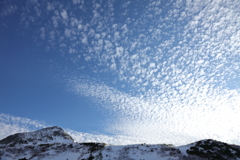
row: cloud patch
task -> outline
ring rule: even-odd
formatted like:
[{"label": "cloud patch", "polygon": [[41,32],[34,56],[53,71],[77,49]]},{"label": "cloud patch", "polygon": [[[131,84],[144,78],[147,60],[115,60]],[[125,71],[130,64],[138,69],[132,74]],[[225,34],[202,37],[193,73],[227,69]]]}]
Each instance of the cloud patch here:
[{"label": "cloud patch", "polygon": [[43,128],[44,127],[46,127],[45,123],[43,122],[38,121],[29,119],[27,118],[17,117],[10,115],[1,113],[0,116],[0,139],[2,139],[9,135],[21,132],[27,132]]},{"label": "cloud patch", "polygon": [[[34,120],[32,120],[27,118],[17,117],[10,115],[1,113],[0,116],[0,140],[8,136],[16,133],[29,132],[44,128],[49,126],[44,123],[45,122],[41,122]],[[74,131],[70,129],[64,129],[67,133],[71,135],[75,141],[80,143],[83,142],[95,142],[111,144],[132,144],[133,142],[137,142],[137,139],[136,139],[129,137],[118,135],[109,136],[109,135],[96,134],[86,133]]]}]

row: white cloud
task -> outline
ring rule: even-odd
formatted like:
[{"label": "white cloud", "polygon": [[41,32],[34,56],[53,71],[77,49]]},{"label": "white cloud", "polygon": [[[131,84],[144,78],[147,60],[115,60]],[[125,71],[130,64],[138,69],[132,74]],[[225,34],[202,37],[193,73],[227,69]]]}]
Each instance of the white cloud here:
[{"label": "white cloud", "polygon": [[[67,52],[76,54],[67,55],[66,59],[71,59],[75,64],[80,57],[85,63],[78,64],[78,68],[85,68],[85,65],[97,68],[100,73],[107,72],[121,82],[115,85],[125,86],[125,93],[119,90],[113,85],[95,83],[90,79],[86,81],[81,77],[78,81],[71,82],[74,92],[83,96],[90,97],[115,114],[117,118],[114,123],[107,126],[112,133],[141,138],[151,143],[157,139],[166,144],[171,138],[173,143],[183,143],[204,138],[214,138],[233,143],[233,139],[240,133],[237,125],[239,110],[239,88],[230,89],[231,80],[239,78],[240,55],[240,44],[239,37],[240,33],[239,10],[240,6],[237,0],[209,1],[189,1],[183,2],[177,0],[172,5],[169,1],[163,4],[153,0],[146,7],[138,10],[138,4],[126,2],[121,4],[123,10],[114,7],[114,1],[89,4],[90,8],[79,0],[73,0],[73,4],[69,4],[72,11],[58,4],[53,8],[61,8],[60,14],[56,9],[53,13],[49,12],[50,20],[41,32],[41,38],[46,33],[45,39],[51,41],[52,46],[57,43],[60,51],[67,48]],[[95,8],[94,13],[76,15],[74,11],[85,13],[84,9],[90,9]],[[23,15],[23,22],[30,25],[32,17]],[[134,15],[128,15],[130,7],[135,8]],[[220,124],[225,130],[220,132]],[[122,13],[113,12],[117,9]],[[48,10],[53,7],[47,6]],[[73,18],[70,22],[66,20]],[[65,21],[60,21],[61,17]]]},{"label": "white cloud", "polygon": [[74,5],[75,4],[78,4],[82,2],[83,3],[85,2],[82,0],[73,0]]},{"label": "white cloud", "polygon": [[41,34],[40,32],[40,37],[43,39],[45,39],[45,31],[44,27],[41,27],[40,30]]},{"label": "white cloud", "polygon": [[65,30],[65,36],[68,38],[72,37],[71,36],[71,30],[67,28]]},{"label": "white cloud", "polygon": [[26,132],[30,131],[26,128],[20,127],[16,125],[12,125],[1,123],[0,124],[1,129],[0,136],[0,140],[8,136],[16,133]]},{"label": "white cloud", "polygon": [[121,57],[124,51],[124,49],[121,45],[120,47],[116,47],[116,55],[117,57]]},{"label": "white cloud", "polygon": [[1,113],[0,116],[0,139],[2,139],[9,135],[21,132],[26,132],[31,131],[45,127],[45,126],[44,122],[40,122],[40,121],[33,120],[26,118],[17,117],[6,114]]},{"label": "white cloud", "polygon": [[52,11],[50,10],[54,10],[54,5],[48,2],[47,5],[47,10]]},{"label": "white cloud", "polygon": [[[17,133],[29,132],[37,130],[43,128],[48,127],[42,122],[41,122],[34,120],[29,119],[20,117],[17,117],[1,113],[0,116],[0,140],[10,135]],[[76,142],[95,142],[111,144],[130,144],[137,140],[130,137],[129,137],[118,135],[111,136],[107,135],[96,134],[86,133],[74,131],[70,129],[65,129],[63,128],[67,133],[71,135]]]},{"label": "white cloud", "polygon": [[12,14],[16,12],[18,8],[16,5],[10,5],[6,7],[3,7],[0,13],[1,16],[7,16]]},{"label": "white cloud", "polygon": [[68,15],[66,10],[62,10],[61,15],[64,20],[67,20],[68,19]]},{"label": "white cloud", "polygon": [[81,36],[81,40],[82,44],[87,45],[88,43],[88,38],[86,34],[82,32]]},{"label": "white cloud", "polygon": [[110,135],[95,134],[79,132],[68,129],[66,129],[66,132],[71,135],[73,139],[77,142],[81,143],[82,142],[96,142],[110,144],[117,144],[121,145],[137,143],[139,141],[135,138],[124,136],[118,135],[108,136]]},{"label": "white cloud", "polygon": [[122,135],[128,137],[134,137],[137,139],[133,142],[144,143],[172,143],[176,145],[184,144],[199,140],[200,139],[211,138],[230,143],[240,143],[240,141],[236,141],[236,137],[240,134],[240,130],[237,126],[240,119],[238,115],[240,114],[240,94],[235,91],[229,91],[221,88],[215,89],[208,85],[205,86],[197,84],[189,87],[180,95],[170,90],[160,95],[154,91],[145,98],[141,97],[133,97],[125,93],[120,92],[108,86],[80,78],[76,81],[72,81],[71,83],[74,93],[82,95],[94,99],[95,102],[102,105],[102,107],[106,108],[116,116],[112,124],[108,125],[107,130],[115,135]]}]

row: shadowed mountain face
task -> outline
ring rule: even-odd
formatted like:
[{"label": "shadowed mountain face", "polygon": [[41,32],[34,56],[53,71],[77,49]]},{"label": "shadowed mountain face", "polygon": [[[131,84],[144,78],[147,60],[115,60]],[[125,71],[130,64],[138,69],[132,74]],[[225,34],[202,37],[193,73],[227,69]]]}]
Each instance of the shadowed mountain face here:
[{"label": "shadowed mountain face", "polygon": [[240,158],[240,146],[232,145],[218,141],[217,141],[209,139],[208,140],[204,140],[193,143],[193,146],[188,149],[187,148],[187,153],[191,155],[195,155],[203,158],[220,160],[225,159],[235,159]]},{"label": "shadowed mountain face", "polygon": [[6,137],[0,141],[0,160],[10,160],[14,159],[21,160],[49,160],[47,159],[56,160],[62,159],[83,160],[122,160],[240,160],[240,146],[233,145],[209,139],[196,142],[183,146],[174,147],[173,145],[159,144],[154,145],[142,144],[127,145],[123,146],[109,145],[102,143],[78,143],[73,140],[71,136],[67,134],[64,130],[59,127],[56,126],[42,129],[33,132],[19,133]]}]

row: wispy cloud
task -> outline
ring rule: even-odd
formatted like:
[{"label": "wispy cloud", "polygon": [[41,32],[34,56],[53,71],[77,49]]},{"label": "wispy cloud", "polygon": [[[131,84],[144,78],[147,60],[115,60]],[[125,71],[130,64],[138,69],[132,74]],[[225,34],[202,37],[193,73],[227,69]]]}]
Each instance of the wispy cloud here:
[{"label": "wispy cloud", "polygon": [[[17,133],[29,132],[44,128],[50,126],[48,125],[47,125],[43,122],[35,121],[37,120],[32,120],[27,118],[17,117],[10,115],[1,113],[0,116],[0,140],[10,135]],[[131,144],[139,141],[135,138],[119,135],[111,135],[113,136],[108,135],[96,134],[86,133],[74,131],[70,129],[67,129],[63,128],[67,133],[71,135],[76,142],[95,142],[111,144]]]},{"label": "wispy cloud", "polygon": [[71,135],[76,142],[96,142],[110,144],[116,144],[120,145],[133,144],[139,143],[140,140],[137,138],[121,135],[111,135],[95,134],[79,132],[74,131],[70,129],[66,129],[66,132]]},{"label": "wispy cloud", "polygon": [[46,123],[35,120],[32,120],[27,118],[17,117],[10,115],[1,113],[0,116],[0,139],[4,138],[9,135],[21,132],[26,132],[36,130],[47,126],[44,124]]},{"label": "wispy cloud", "polygon": [[4,8],[4,6],[0,13],[1,16],[7,16],[13,14],[15,11],[16,13],[17,7],[16,5],[10,5],[8,6],[6,7],[8,8]]}]

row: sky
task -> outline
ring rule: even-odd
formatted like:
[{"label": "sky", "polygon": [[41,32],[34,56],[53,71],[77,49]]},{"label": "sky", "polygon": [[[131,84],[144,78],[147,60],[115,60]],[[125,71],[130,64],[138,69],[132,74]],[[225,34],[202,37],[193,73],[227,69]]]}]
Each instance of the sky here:
[{"label": "sky", "polygon": [[138,143],[183,145],[203,139],[213,139],[233,144],[240,144],[240,18],[240,4],[238,0],[86,0],[55,0],[51,1],[43,0],[0,0],[0,7],[0,139],[14,133],[30,131],[50,126],[59,126],[63,128],[79,142],[103,142],[111,144],[127,144]]}]

